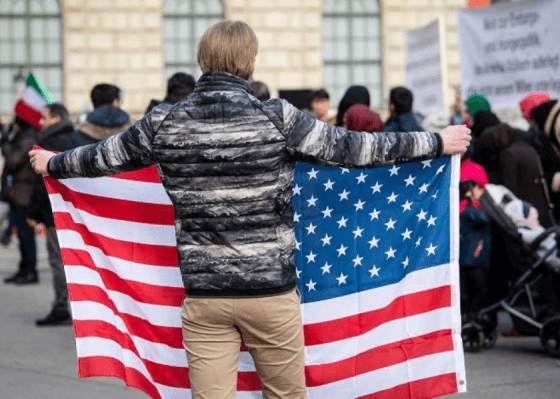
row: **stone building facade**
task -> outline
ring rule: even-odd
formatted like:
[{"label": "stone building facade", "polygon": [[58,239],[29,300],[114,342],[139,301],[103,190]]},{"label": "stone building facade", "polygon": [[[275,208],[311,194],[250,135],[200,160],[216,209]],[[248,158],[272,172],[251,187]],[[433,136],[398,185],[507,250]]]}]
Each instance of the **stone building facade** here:
[{"label": "stone building facade", "polygon": [[[165,0],[48,0],[60,8],[62,73],[61,99],[74,114],[82,104],[89,104],[89,92],[95,83],[108,82],[116,84],[125,90],[124,108],[136,116],[141,115],[151,98],[161,98],[165,95],[166,67],[165,45],[166,39]],[[275,2],[263,0],[214,0],[225,18],[245,21],[253,27],[259,39],[259,50],[254,78],[266,82],[275,96],[280,89],[319,88],[324,85],[324,39],[323,24],[326,5],[329,0],[280,0]],[[445,25],[446,59],[447,72],[450,88],[460,85],[459,54],[457,28],[457,10],[466,6],[466,0],[341,0],[331,1],[336,7],[347,1],[377,9],[379,29],[379,59],[380,77],[379,88],[374,91],[373,106],[379,109],[384,108],[389,87],[404,83],[404,31],[424,25],[439,16]],[[31,8],[33,0],[0,0],[0,33],[3,14],[7,8],[1,3],[27,2]],[[191,3],[192,10],[212,0],[174,0],[179,3]],[[6,94],[1,105],[1,112],[6,112]],[[452,102],[451,93],[446,100],[449,106]],[[0,79],[7,74],[1,75],[3,66],[0,60]],[[333,103],[337,103],[340,98],[333,98]]]}]

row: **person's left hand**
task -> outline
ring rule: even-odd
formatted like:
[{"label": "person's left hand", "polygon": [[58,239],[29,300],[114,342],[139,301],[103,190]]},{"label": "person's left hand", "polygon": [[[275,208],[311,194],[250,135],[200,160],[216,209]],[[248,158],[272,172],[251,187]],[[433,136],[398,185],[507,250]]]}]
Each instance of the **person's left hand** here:
[{"label": "person's left hand", "polygon": [[29,153],[30,161],[31,165],[35,171],[35,172],[44,176],[48,176],[48,172],[47,167],[49,160],[56,154],[53,152],[40,149],[42,150],[31,150]]}]

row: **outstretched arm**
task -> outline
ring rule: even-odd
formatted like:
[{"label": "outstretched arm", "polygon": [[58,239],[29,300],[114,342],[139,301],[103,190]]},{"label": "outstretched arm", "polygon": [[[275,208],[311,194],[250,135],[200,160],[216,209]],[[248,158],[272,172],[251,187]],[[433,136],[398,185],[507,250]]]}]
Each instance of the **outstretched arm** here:
[{"label": "outstretched arm", "polygon": [[317,161],[325,163],[352,166],[375,166],[422,158],[435,158],[443,153],[448,155],[464,153],[470,141],[470,130],[465,126],[451,126],[443,130],[441,134],[426,132],[381,132],[371,133],[350,131],[343,128],[326,124],[304,114],[291,105],[285,102],[283,106],[285,132],[289,149],[295,156],[311,157]]}]

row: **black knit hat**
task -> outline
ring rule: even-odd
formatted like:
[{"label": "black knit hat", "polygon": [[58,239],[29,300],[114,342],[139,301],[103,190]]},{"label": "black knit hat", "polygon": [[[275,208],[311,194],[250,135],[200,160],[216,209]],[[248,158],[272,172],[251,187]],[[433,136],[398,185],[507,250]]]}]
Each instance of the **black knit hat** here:
[{"label": "black knit hat", "polygon": [[534,108],[531,112],[531,118],[536,124],[539,128],[541,132],[544,132],[545,124],[550,112],[557,102],[557,100],[550,100]]}]

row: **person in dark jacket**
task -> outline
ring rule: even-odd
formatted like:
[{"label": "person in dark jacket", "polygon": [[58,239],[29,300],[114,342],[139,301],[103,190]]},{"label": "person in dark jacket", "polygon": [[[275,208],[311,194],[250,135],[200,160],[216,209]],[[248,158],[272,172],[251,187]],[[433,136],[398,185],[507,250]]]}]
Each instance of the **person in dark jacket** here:
[{"label": "person in dark jacket", "polygon": [[78,126],[73,139],[75,146],[81,146],[98,142],[123,131],[130,126],[130,118],[128,114],[120,108],[122,101],[122,91],[115,85],[102,83],[95,86],[91,92],[91,98],[94,110],[87,115],[86,122]]},{"label": "person in dark jacket", "polygon": [[336,126],[344,126],[345,115],[348,109],[353,105],[360,104],[370,107],[370,96],[369,92],[367,88],[363,86],[350,86],[346,91],[343,97],[339,103],[336,119]]},{"label": "person in dark jacket", "polygon": [[192,75],[182,72],[177,72],[170,77],[167,82],[167,92],[163,101],[152,99],[145,112],[145,115],[153,109],[153,108],[161,103],[174,104],[181,100],[193,91],[196,81]]},{"label": "person in dark jacket", "polygon": [[404,87],[395,87],[390,90],[389,99],[389,105],[390,117],[385,123],[385,131],[390,132],[409,132],[422,131],[424,130],[419,123],[416,116],[412,110],[413,106],[413,93],[408,89]]},{"label": "person in dark jacket", "polygon": [[520,199],[527,201],[537,209],[541,225],[546,228],[554,224],[550,199],[539,155],[533,147],[523,140],[517,131],[508,125],[503,123],[487,129],[483,132],[478,141],[478,147],[480,158],[488,173],[491,183],[504,185],[509,189]]},{"label": "person in dark jacket", "polygon": [[254,359],[265,397],[306,398],[302,327],[294,261],[295,241],[293,229],[292,184],[295,160],[303,158],[329,164],[370,166],[392,163],[397,159],[422,159],[464,151],[469,142],[469,131],[464,127],[451,127],[438,134],[425,132],[415,133],[360,133],[326,124],[301,112],[285,100],[276,98],[261,103],[252,95],[248,82],[253,72],[257,50],[257,39],[251,28],[242,21],[221,21],[209,27],[201,37],[198,46],[198,61],[203,73],[192,94],[176,105],[161,104],[128,130],[99,144],[83,147],[57,155],[44,151],[31,151],[30,156],[37,173],[47,173],[55,178],[75,176],[99,176],[157,163],[163,185],[175,207],[176,231],[180,268],[187,295],[183,303],[182,324],[192,392],[195,399],[209,397],[234,398],[236,389],[239,348],[242,338]]},{"label": "person in dark jacket", "polygon": [[269,90],[267,85],[264,83],[260,81],[251,81],[250,84],[253,94],[259,101],[266,101],[270,99],[271,98]]},{"label": "person in dark jacket", "polygon": [[37,132],[32,126],[22,119],[16,117],[11,129],[3,139],[2,144],[2,154],[4,158],[4,167],[2,175],[1,196],[10,206],[10,225],[16,226],[21,258],[18,271],[14,274],[4,279],[4,283],[27,284],[37,283],[39,279],[36,267],[36,248],[35,233],[33,229],[27,222],[28,209],[31,203],[35,175],[29,161],[28,154],[37,140]]},{"label": "person in dark jacket", "polygon": [[[37,174],[33,192],[31,204],[29,209],[28,218],[45,226],[46,230],[46,239],[48,258],[53,276],[53,283],[55,298],[51,311],[46,317],[36,320],[36,325],[43,326],[66,324],[71,320],[68,304],[68,292],[65,274],[51,206],[42,176]],[[74,129],[69,117],[69,113],[64,105],[58,103],[48,104],[42,119],[43,129],[39,132],[38,145],[46,150],[61,152],[68,150],[74,147],[73,137]]]},{"label": "person in dark jacket", "polygon": [[484,192],[485,186],[488,182],[488,178],[483,167],[466,158],[461,162],[460,183],[461,190],[460,217],[460,252],[459,256],[461,291],[462,303],[461,307],[466,323],[475,320],[477,312],[481,309],[488,293],[488,274],[490,266],[490,253],[492,242],[492,235],[491,218],[482,208],[479,201]]}]

